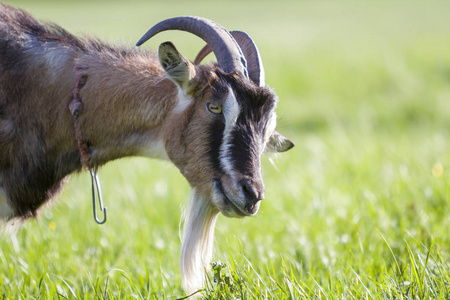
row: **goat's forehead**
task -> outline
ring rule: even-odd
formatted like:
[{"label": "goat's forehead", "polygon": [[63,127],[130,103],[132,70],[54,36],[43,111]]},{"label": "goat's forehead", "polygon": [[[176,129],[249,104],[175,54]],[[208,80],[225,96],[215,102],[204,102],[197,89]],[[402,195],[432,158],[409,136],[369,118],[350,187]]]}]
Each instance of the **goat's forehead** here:
[{"label": "goat's forehead", "polygon": [[[258,87],[247,80],[240,80],[230,76],[229,78],[223,78],[213,85],[212,99],[218,101],[223,101],[225,106],[239,106],[241,113],[245,115],[247,114],[251,114],[258,119],[262,117],[270,115],[276,106],[277,101],[277,97],[270,89],[263,87]],[[235,102],[235,105],[229,102]]]}]

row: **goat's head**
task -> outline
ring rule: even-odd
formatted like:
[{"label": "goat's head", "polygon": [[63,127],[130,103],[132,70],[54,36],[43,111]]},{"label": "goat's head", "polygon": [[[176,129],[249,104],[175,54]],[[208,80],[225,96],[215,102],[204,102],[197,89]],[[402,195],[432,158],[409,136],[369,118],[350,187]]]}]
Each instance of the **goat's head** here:
[{"label": "goat's head", "polygon": [[[207,46],[201,50],[193,64],[183,57],[170,42],[163,43],[159,49],[159,61],[168,78],[178,86],[178,100],[168,117],[161,134],[169,157],[187,179],[194,191],[190,204],[186,212],[181,259],[180,263],[183,286],[189,294],[204,286],[204,271],[211,259],[215,221],[219,211],[229,217],[241,217],[257,214],[260,201],[264,196],[264,186],[261,174],[261,164],[260,157],[263,152],[280,152],[288,150],[293,147],[293,143],[275,131],[276,123],[275,107],[277,102],[277,97],[269,88],[265,87],[263,66],[256,46],[247,34],[240,32],[229,32],[218,24],[206,19],[195,17],[182,17],[166,20],[152,27],[137,44],[140,45],[158,32],[169,29],[185,30],[198,36],[207,42]],[[199,66],[200,61],[212,50],[217,58],[217,65]]]},{"label": "goat's head", "polygon": [[[200,37],[208,43],[201,51],[193,64],[183,57],[170,42],[162,43],[159,49],[159,60],[168,77],[179,87],[178,102],[171,113],[164,129],[164,136],[167,154],[200,196],[210,200],[216,208],[226,216],[233,217],[241,217],[257,214],[260,200],[264,198],[264,187],[261,171],[260,157],[263,152],[280,152],[288,150],[293,147],[293,143],[275,131],[276,121],[275,109],[278,97],[264,84],[264,71],[258,50],[249,36],[242,32],[229,32],[213,21],[196,17],[180,17],[163,21],[149,30],[137,44],[140,45],[158,32],[169,29],[174,29],[188,31]],[[198,66],[202,59],[212,50],[215,54],[219,65]]]}]

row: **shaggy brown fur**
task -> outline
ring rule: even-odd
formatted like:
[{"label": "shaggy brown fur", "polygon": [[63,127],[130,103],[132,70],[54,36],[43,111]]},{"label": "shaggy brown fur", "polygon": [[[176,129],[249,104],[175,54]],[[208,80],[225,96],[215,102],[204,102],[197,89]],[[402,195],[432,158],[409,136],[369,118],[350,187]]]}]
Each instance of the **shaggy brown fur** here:
[{"label": "shaggy brown fur", "polygon": [[70,173],[81,168],[79,154],[75,143],[72,117],[68,109],[76,79],[77,73],[87,75],[88,80],[81,92],[83,111],[80,121],[85,142],[91,146],[90,166],[104,164],[108,161],[125,156],[138,155],[147,140],[153,140],[158,136],[160,127],[168,112],[174,106],[177,92],[173,83],[167,79],[155,56],[150,53],[138,53],[134,50],[113,48],[94,40],[80,40],[56,25],[42,25],[25,12],[0,4],[0,181],[16,217],[28,217],[34,215],[41,204],[53,196],[60,186],[61,180]]},{"label": "shaggy brown fur", "polygon": [[[186,217],[181,264],[183,282],[186,289],[191,292],[202,287],[203,270],[211,258],[215,223],[219,211],[228,216],[241,217],[255,214],[264,195],[260,158],[265,150],[286,151],[294,145],[275,131],[275,117],[276,95],[268,88],[258,86],[241,72],[224,73],[217,65],[195,66],[182,56],[169,41],[159,47],[159,60],[154,54],[124,47],[113,47],[94,39],[79,39],[56,25],[40,23],[24,11],[0,3],[0,220],[24,219],[37,214],[39,208],[56,194],[67,175],[82,168],[76,140],[73,119],[69,109],[79,77],[86,81],[77,91],[82,103],[82,111],[77,120],[77,127],[88,153],[87,167],[92,168],[122,157],[139,155],[156,158],[170,159],[187,179],[194,191]],[[211,103],[224,113],[209,110]]]}]

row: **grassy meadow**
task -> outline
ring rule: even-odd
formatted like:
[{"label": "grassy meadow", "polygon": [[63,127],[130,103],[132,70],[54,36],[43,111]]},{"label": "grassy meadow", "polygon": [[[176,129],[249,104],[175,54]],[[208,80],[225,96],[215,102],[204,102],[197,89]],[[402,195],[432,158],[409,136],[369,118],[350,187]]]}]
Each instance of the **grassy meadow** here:
[{"label": "grassy meadow", "polygon": [[[210,275],[210,284],[203,293],[206,299],[450,299],[450,63],[450,1],[353,1],[331,2],[303,1],[97,1],[55,1],[3,0],[9,4],[26,9],[41,19],[55,22],[75,33],[93,35],[112,42],[133,45],[150,26],[165,18],[181,15],[198,15],[214,19],[228,29],[247,31],[257,43],[265,65],[267,82],[278,94],[279,131],[297,143],[294,149],[275,158],[265,156],[263,163],[266,197],[257,216],[245,219],[230,219],[220,216],[217,223],[214,260],[223,262]],[[186,296],[180,286],[178,263],[180,255],[179,224],[182,209],[189,197],[189,186],[176,168],[165,162],[140,158],[129,158],[110,163],[99,172],[108,212],[108,223],[98,226],[92,218],[89,174],[74,174],[56,201],[43,209],[39,218],[26,223],[13,238],[4,234],[0,241],[0,299],[178,299]],[[143,46],[156,50],[161,42],[171,40],[186,57],[193,59],[204,42],[188,33],[166,32],[153,38]]]}]

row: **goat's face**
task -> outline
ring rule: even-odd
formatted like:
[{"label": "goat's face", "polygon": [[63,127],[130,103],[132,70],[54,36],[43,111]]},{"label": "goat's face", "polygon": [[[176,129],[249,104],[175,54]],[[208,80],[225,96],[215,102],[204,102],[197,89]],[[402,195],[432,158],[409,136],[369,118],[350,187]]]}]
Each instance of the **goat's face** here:
[{"label": "goat's face", "polygon": [[167,126],[164,131],[166,150],[170,158],[199,194],[212,201],[215,207],[227,217],[242,217],[256,214],[265,191],[261,171],[261,154],[266,151],[275,152],[285,151],[294,146],[291,142],[275,131],[276,121],[275,109],[277,100],[276,95],[268,88],[256,86],[252,81],[237,73],[225,74],[219,68],[194,66],[179,54],[170,42],[160,46],[160,61],[168,76],[179,88],[178,102],[174,108]]}]

